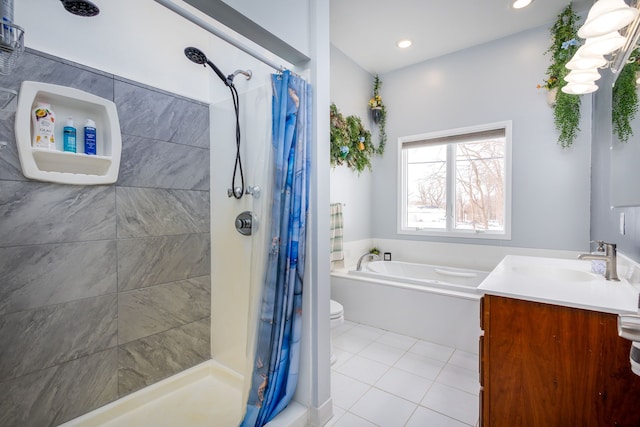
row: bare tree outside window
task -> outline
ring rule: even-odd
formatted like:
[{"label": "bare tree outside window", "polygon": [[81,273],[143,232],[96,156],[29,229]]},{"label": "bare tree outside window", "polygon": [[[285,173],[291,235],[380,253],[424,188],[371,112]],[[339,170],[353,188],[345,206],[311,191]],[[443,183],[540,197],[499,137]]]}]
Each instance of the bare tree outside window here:
[{"label": "bare tree outside window", "polygon": [[430,230],[468,234],[484,233],[502,235],[507,232],[507,170],[507,136],[510,123],[506,122],[495,128],[488,127],[469,128],[469,133],[451,132],[441,132],[413,137],[402,143],[403,205],[401,230]]},{"label": "bare tree outside window", "polygon": [[504,230],[504,141],[494,140],[481,142],[456,144],[456,204],[455,208],[456,228],[479,230]]}]

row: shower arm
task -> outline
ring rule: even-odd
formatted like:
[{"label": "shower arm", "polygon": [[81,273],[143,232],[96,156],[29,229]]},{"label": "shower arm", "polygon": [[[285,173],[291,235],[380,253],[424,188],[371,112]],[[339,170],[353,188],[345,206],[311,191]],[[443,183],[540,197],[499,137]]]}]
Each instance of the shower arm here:
[{"label": "shower arm", "polygon": [[237,70],[235,71],[226,78],[232,82],[237,75],[240,74],[244,75],[246,78],[246,80],[250,80],[252,77],[252,71],[250,70]]}]

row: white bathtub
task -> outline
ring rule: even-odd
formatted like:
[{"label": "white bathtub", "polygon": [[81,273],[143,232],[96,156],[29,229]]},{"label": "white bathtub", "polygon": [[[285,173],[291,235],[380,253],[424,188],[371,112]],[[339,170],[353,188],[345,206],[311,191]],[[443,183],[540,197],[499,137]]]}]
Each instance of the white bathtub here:
[{"label": "white bathtub", "polygon": [[488,274],[484,271],[391,261],[376,261],[364,265],[362,271],[334,272],[331,278],[331,298],[341,303],[344,307],[345,319],[478,354],[479,320],[479,304],[480,296],[476,289]]}]

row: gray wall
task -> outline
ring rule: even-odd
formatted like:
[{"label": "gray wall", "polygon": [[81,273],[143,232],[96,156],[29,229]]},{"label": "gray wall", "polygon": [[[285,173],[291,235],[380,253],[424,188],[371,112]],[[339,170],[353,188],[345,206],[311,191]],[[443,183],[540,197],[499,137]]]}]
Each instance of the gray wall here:
[{"label": "gray wall", "polygon": [[[640,207],[611,208],[610,191],[611,154],[612,134],[611,114],[612,98],[611,90],[605,90],[611,87],[612,77],[608,70],[604,70],[602,79],[597,84],[601,87],[594,95],[594,100],[592,162],[591,240],[603,240],[616,243],[619,250],[640,263]],[[640,144],[640,118],[638,114],[632,124],[635,133],[626,144]],[[619,224],[621,211],[625,213],[626,230],[624,235],[619,234]],[[638,182],[628,182],[629,186],[637,186]],[[636,164],[640,164],[639,158]]]},{"label": "gray wall", "polygon": [[590,183],[591,99],[583,96],[581,132],[571,148],[563,150],[557,143],[557,133],[554,128],[552,109],[546,104],[544,91],[535,88],[544,78],[549,59],[544,56],[549,44],[549,30],[545,27],[458,52],[383,75],[382,95],[388,108],[387,132],[389,136],[388,148],[383,159],[376,163],[373,175],[373,237],[440,241],[444,239],[411,237],[397,234],[397,137],[507,120],[513,121],[513,160],[512,241],[470,239],[446,239],[450,242],[556,249],[583,250],[588,249],[589,233]]},{"label": "gray wall", "polygon": [[[361,174],[343,165],[332,168],[330,174],[330,202],[335,203],[343,203],[344,235],[345,242],[372,238],[372,172],[365,170]],[[373,94],[373,76],[360,67],[338,49],[331,46],[331,102],[335,103],[343,116],[356,115],[360,117],[364,126],[372,132],[373,144],[378,145],[378,136],[376,127],[371,118],[368,102]],[[373,170],[377,171],[376,161],[380,158],[375,155],[372,159]]]},{"label": "gray wall", "polygon": [[207,106],[28,50],[11,76],[0,76],[0,86],[17,90],[24,79],[75,87],[116,102],[122,131],[123,151],[118,183],[107,186],[83,186],[61,185],[27,180],[21,172],[15,144],[13,126],[14,115],[0,122],[0,139],[10,143],[0,154],[0,385],[0,426],[54,426],[210,358],[209,124]]}]

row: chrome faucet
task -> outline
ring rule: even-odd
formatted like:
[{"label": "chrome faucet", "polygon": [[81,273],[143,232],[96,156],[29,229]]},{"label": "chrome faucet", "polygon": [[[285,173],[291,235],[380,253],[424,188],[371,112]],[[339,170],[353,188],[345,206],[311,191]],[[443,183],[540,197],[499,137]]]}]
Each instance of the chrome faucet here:
[{"label": "chrome faucet", "polygon": [[366,253],[359,258],[356,269],[357,271],[361,271],[362,263],[362,262],[365,258],[370,257],[373,259],[371,260],[380,260],[380,259],[379,255],[372,253]]},{"label": "chrome faucet", "polygon": [[586,260],[601,260],[605,261],[606,267],[604,275],[605,279],[613,281],[619,281],[617,274],[617,261],[616,244],[598,241],[597,243],[601,244],[605,247],[605,251],[604,255],[592,254],[580,254],[577,259]]}]

